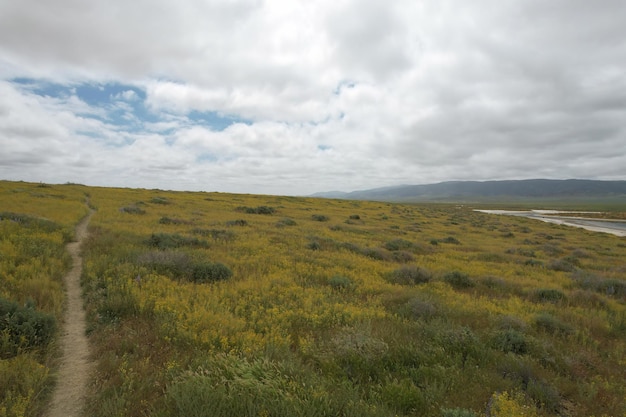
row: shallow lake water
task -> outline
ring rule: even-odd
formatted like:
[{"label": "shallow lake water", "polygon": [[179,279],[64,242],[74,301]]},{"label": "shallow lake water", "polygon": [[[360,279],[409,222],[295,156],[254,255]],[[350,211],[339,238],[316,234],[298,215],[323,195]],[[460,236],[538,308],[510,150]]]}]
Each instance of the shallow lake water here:
[{"label": "shallow lake water", "polygon": [[592,219],[579,216],[585,213],[597,213],[595,212],[567,211],[541,210],[514,211],[512,210],[476,210],[474,211],[485,213],[499,215],[508,215],[521,217],[525,217],[551,223],[583,228],[587,230],[613,234],[619,236],[626,236],[626,222],[617,220]]}]

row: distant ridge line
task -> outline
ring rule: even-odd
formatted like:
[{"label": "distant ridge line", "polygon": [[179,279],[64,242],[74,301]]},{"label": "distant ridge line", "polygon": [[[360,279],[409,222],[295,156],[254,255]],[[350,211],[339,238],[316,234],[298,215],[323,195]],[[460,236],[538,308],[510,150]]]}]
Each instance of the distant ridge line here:
[{"label": "distant ridge line", "polygon": [[332,191],[313,194],[312,197],[362,200],[389,201],[475,201],[501,199],[591,199],[605,198],[622,200],[626,201],[626,181],[614,181],[575,179],[560,180],[546,179],[528,179],[523,180],[465,181],[450,181],[432,184],[416,185],[404,185],[349,192]]}]

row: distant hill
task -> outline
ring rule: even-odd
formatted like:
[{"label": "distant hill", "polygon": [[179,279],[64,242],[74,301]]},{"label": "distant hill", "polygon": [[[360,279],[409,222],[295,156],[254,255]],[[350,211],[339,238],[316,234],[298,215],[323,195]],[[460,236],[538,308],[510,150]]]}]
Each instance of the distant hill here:
[{"label": "distant hill", "polygon": [[362,200],[415,202],[424,201],[464,201],[473,202],[503,200],[514,200],[527,199],[531,200],[560,199],[576,200],[597,199],[626,200],[626,181],[605,181],[572,179],[565,180],[531,179],[527,180],[486,181],[455,181],[421,185],[404,185],[349,192],[342,192],[336,191],[325,193],[318,193],[312,196],[317,197]]}]

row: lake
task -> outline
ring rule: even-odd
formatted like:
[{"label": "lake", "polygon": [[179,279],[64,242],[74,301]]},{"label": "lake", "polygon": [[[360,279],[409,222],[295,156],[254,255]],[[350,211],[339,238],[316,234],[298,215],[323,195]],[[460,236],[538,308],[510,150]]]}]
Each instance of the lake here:
[{"label": "lake", "polygon": [[614,220],[594,219],[577,216],[577,214],[594,213],[598,212],[565,211],[543,210],[529,210],[525,211],[503,210],[475,210],[475,211],[489,214],[525,217],[550,223],[582,228],[587,230],[613,234],[619,236],[626,236],[626,222],[619,220]]}]

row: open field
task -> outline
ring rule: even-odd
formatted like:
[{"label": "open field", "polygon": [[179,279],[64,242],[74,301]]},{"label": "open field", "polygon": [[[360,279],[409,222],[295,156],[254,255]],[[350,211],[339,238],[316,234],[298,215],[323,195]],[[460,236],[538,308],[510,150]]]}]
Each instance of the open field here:
[{"label": "open field", "polygon": [[[63,313],[62,274],[70,267],[62,246],[72,238],[70,230],[88,213],[85,198],[96,209],[83,251],[84,269],[82,281],[95,369],[87,415],[101,416],[479,416],[489,407],[492,416],[625,416],[626,405],[626,238],[514,217],[494,216],[456,205],[416,205],[284,197],[101,188],[0,182],[0,301],[60,321]],[[0,369],[13,379],[0,380],[0,416],[37,415],[43,404],[54,372],[55,337],[31,342],[11,336],[20,332],[3,322]]]}]

